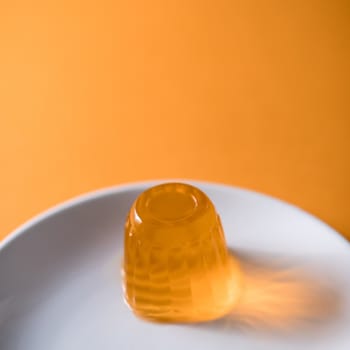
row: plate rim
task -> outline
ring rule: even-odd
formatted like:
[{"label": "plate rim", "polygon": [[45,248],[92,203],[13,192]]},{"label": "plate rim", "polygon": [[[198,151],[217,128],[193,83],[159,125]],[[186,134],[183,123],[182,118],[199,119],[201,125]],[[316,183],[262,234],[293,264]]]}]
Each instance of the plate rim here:
[{"label": "plate rim", "polygon": [[291,209],[299,212],[299,213],[308,217],[317,223],[325,227],[330,232],[346,243],[350,242],[339,232],[331,226],[313,214],[308,212],[300,207],[284,200],[266,193],[230,184],[212,181],[198,180],[183,178],[165,178],[163,179],[157,179],[142,181],[128,182],[105,187],[90,191],[74,196],[48,208],[31,217],[18,226],[3,238],[0,242],[0,254],[11,244],[13,243],[31,228],[42,221],[47,219],[63,211],[112,194],[116,194],[147,186],[152,186],[160,183],[169,182],[186,182],[194,185],[215,187],[222,190],[225,189],[235,190],[244,193],[246,193],[278,202],[287,206]]}]

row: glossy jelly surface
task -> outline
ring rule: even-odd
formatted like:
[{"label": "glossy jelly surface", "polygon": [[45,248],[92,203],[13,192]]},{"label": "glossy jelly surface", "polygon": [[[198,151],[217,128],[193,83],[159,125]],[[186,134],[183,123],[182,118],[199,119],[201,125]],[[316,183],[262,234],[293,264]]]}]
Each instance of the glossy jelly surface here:
[{"label": "glossy jelly surface", "polygon": [[167,322],[199,322],[219,318],[232,309],[238,297],[240,288],[239,268],[228,252],[220,220],[211,201],[202,191],[190,185],[179,183],[168,183],[153,187],[141,194],[132,205],[125,226],[125,239],[123,273],[124,296],[127,303],[136,315],[151,320]]}]

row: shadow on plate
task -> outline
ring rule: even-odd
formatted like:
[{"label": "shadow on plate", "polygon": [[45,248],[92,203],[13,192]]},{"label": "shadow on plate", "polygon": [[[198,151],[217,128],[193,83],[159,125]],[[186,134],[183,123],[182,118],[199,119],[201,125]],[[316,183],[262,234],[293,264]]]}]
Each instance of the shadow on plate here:
[{"label": "shadow on plate", "polygon": [[309,263],[294,262],[290,259],[270,256],[265,254],[241,252],[230,250],[235,259],[239,260],[244,278],[242,293],[238,303],[233,309],[231,313],[219,320],[198,326],[201,327],[214,327],[220,330],[228,331],[253,332],[260,332],[272,334],[312,334],[317,333],[331,326],[339,317],[342,307],[342,299],[336,284],[331,282],[329,274]]}]

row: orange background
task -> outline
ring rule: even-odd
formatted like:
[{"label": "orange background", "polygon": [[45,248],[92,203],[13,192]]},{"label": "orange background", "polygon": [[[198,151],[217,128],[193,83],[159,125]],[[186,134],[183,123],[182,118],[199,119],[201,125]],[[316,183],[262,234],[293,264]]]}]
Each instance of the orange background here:
[{"label": "orange background", "polygon": [[350,9],[347,1],[253,1],[249,0],[103,1],[2,1],[0,5],[0,165],[0,238],[33,215],[63,200],[89,190],[120,183],[153,178],[180,177],[217,181],[250,188],[282,198],[312,212],[350,238],[350,164],[349,160],[350,138],[350,70]]}]

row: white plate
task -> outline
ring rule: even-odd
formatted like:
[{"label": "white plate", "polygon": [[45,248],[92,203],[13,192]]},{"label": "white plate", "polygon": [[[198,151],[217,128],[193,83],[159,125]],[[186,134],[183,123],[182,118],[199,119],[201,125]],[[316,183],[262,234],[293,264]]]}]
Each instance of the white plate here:
[{"label": "white plate", "polygon": [[350,349],[350,251],[348,243],[332,229],[312,216],[290,205],[257,193],[226,186],[191,182],[206,192],[213,201],[222,218],[228,246],[234,249],[240,258],[246,277],[247,293],[238,309],[223,321],[197,325],[152,324],[135,318],[122,301],[120,267],[123,251],[123,225],[126,214],[135,197],[154,182],[119,187],[96,192],[73,200],[48,211],[21,227],[0,245],[0,349],[10,350],[149,349],[320,349]]}]

